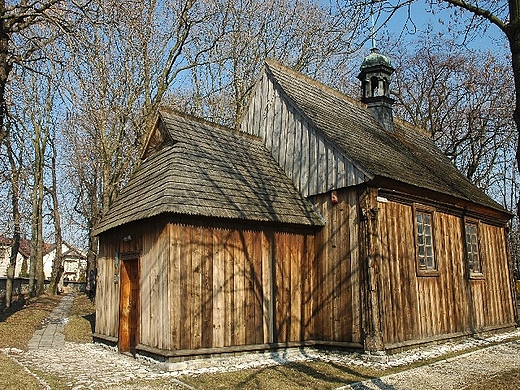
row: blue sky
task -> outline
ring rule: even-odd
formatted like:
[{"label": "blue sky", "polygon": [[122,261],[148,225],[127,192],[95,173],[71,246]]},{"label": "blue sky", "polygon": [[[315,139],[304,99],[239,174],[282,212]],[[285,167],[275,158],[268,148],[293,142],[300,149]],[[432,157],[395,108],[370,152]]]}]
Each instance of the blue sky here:
[{"label": "blue sky", "polygon": [[[390,41],[399,39],[399,35],[403,32],[403,38],[413,40],[414,35],[418,35],[420,30],[424,30],[429,25],[436,31],[448,32],[452,31],[456,28],[450,18],[451,11],[439,11],[435,8],[435,13],[428,11],[430,8],[425,0],[419,0],[411,5],[410,14],[408,14],[408,9],[400,9],[381,30],[378,36],[383,36],[389,32],[392,36]],[[507,41],[502,31],[496,26],[486,21],[483,25],[487,27],[485,32],[483,28],[479,29],[479,34],[467,42],[467,46],[473,49],[484,50],[489,50],[495,53],[500,53],[507,49]],[[465,21],[469,20],[470,14],[466,12],[464,18],[459,17],[460,24],[459,27],[463,25]],[[381,17],[376,26],[380,27],[383,21]],[[462,34],[459,41],[463,41]],[[413,32],[416,27],[417,32]]]}]

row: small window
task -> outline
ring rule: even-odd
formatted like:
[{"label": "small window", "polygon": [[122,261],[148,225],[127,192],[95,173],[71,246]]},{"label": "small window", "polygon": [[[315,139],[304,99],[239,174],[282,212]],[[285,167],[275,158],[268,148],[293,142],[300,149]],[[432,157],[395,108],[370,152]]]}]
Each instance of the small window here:
[{"label": "small window", "polygon": [[466,254],[468,266],[470,277],[475,276],[479,276],[483,275],[482,265],[479,248],[478,229],[478,223],[474,221],[465,221],[465,230],[466,250]]},{"label": "small window", "polygon": [[434,235],[434,211],[429,209],[415,209],[415,225],[416,251],[417,267],[418,275],[438,275],[438,270],[435,256]]}]

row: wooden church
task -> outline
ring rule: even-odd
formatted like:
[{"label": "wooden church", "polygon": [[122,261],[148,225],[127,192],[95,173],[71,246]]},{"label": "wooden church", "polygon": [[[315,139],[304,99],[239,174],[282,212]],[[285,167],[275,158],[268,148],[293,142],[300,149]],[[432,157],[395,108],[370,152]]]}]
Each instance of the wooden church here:
[{"label": "wooden church", "polygon": [[94,232],[100,239],[95,340],[119,346],[118,350],[173,361],[199,356],[309,346],[355,349],[371,352],[391,351],[408,346],[484,332],[509,329],[515,326],[511,265],[505,228],[512,215],[478,189],[453,167],[424,131],[393,117],[389,86],[393,69],[388,58],[373,50],[361,67],[362,100],[356,101],[274,61],[266,61],[237,131],[172,111],[161,111],[146,144],[140,166]]}]

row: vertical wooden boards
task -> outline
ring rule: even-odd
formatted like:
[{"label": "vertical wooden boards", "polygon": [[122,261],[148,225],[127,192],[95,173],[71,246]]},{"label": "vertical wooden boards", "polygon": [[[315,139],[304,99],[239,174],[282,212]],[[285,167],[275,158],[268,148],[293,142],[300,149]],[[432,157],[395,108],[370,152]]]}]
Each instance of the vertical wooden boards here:
[{"label": "vertical wooden boards", "polygon": [[390,341],[397,342],[403,341],[408,337],[412,337],[412,312],[416,311],[413,297],[416,288],[415,271],[415,261],[409,261],[413,258],[412,251],[414,241],[411,229],[401,222],[411,219],[411,208],[388,201],[388,203],[378,203],[380,222],[381,252],[381,268],[380,272],[382,308],[384,312],[383,338],[386,343]]},{"label": "vertical wooden boards", "polygon": [[158,331],[157,334],[157,347],[161,349],[169,349],[171,345],[170,322],[170,307],[169,292],[168,277],[170,253],[169,251],[170,247],[169,242],[170,239],[168,226],[165,226],[161,233],[155,241],[155,245],[153,245],[156,253],[158,272],[158,291],[159,300],[157,303],[159,320],[157,324]]},{"label": "vertical wooden boards", "polygon": [[252,246],[248,259],[251,271],[249,275],[250,292],[249,293],[250,301],[246,339],[246,342],[253,344],[260,344],[264,343],[264,336],[263,323],[264,319],[263,308],[263,297],[264,293],[263,284],[263,258],[262,254],[264,233],[260,232],[249,232],[251,238]]},{"label": "vertical wooden boards", "polygon": [[291,234],[288,238],[290,240],[288,244],[289,252],[286,260],[290,266],[290,319],[291,317],[288,337],[288,341],[300,341],[302,334],[302,308],[301,304],[302,300],[302,291],[301,276],[303,256],[303,244],[304,236]]},{"label": "vertical wooden boards", "polygon": [[[160,349],[185,350],[308,340],[322,340],[363,342],[359,235],[360,231],[359,200],[356,188],[337,190],[338,203],[334,204],[329,193],[313,197],[314,203],[328,223],[314,235],[275,231],[270,228],[253,230],[173,223],[145,223],[132,229],[132,243],[123,243],[121,232],[108,232],[101,237],[98,265],[98,302],[104,302],[96,314],[96,333],[117,337],[119,330],[120,285],[113,281],[121,268],[121,256],[139,256],[139,343]],[[464,227],[461,216],[435,211],[435,253],[438,264],[438,276],[416,276],[412,205],[405,202],[389,200],[377,203],[379,242],[376,249],[379,267],[377,274],[383,338],[386,345],[510,324],[514,323],[504,228],[479,222],[479,232],[483,274],[478,278],[468,276],[465,260]],[[116,267],[116,252],[120,260]]]},{"label": "vertical wooden boards", "polygon": [[275,251],[274,255],[275,271],[275,342],[286,342],[288,339],[288,329],[290,325],[290,298],[288,294],[290,286],[290,264],[287,260],[287,253],[288,249],[287,236],[283,234],[274,233]]},{"label": "vertical wooden boards", "polygon": [[[286,233],[274,233],[274,237],[275,249],[274,253],[275,271],[275,331],[275,342],[293,342],[303,340],[305,332],[304,328],[310,321],[311,313],[306,314],[306,309],[305,302],[311,295],[308,289],[306,277],[303,273],[307,268],[308,260],[306,248],[309,243],[306,242],[307,237],[301,235]],[[308,310],[312,310],[312,305]]]},{"label": "vertical wooden boards", "polygon": [[316,302],[314,298],[316,288],[319,283],[316,279],[315,267],[314,238],[311,236],[305,236],[302,260],[301,278],[302,288],[302,298],[301,302],[302,318],[302,339],[307,340],[316,339],[315,324],[314,311],[315,313]]},{"label": "vertical wooden boards", "polygon": [[191,309],[191,323],[189,331],[191,332],[191,344],[190,349],[197,349],[201,348],[201,342],[202,322],[201,313],[202,309],[201,302],[202,268],[203,239],[204,229],[205,228],[193,226],[186,227],[190,230],[190,235],[191,268],[189,268],[187,273],[189,278],[188,287],[188,297],[190,298],[189,305]]},{"label": "vertical wooden boards", "polygon": [[96,293],[96,323],[95,332],[101,334],[116,337],[118,334],[119,308],[119,284],[114,283],[114,276],[116,270],[114,266],[114,258],[118,249],[114,244],[113,236],[104,235],[100,239],[100,250],[97,263],[98,271],[97,279],[98,283]]},{"label": "vertical wooden boards", "polygon": [[314,239],[311,261],[314,282],[311,294],[313,301],[312,317],[313,331],[317,339],[324,340],[351,342],[356,337],[357,341],[361,341],[361,315],[358,234],[358,211],[357,193],[355,189],[343,189],[337,191],[338,203],[332,205],[330,193],[313,197],[313,203],[327,221],[325,227],[317,233]]},{"label": "vertical wooden boards", "polygon": [[213,347],[223,347],[225,344],[225,289],[226,287],[224,262],[225,254],[224,248],[222,242],[222,230],[218,229],[211,229],[213,254],[212,258],[213,272],[213,291],[212,295],[213,301],[213,314],[212,318],[213,330]]},{"label": "vertical wooden boards", "polygon": [[275,327],[274,322],[275,318],[275,295],[274,291],[275,289],[274,240],[272,232],[261,233],[261,252],[262,274],[262,285],[261,287],[263,292],[262,313],[263,343],[273,343],[275,336]]},{"label": "vertical wooden boards", "polygon": [[351,305],[352,341],[360,343],[362,342],[361,322],[361,303],[360,280],[359,235],[359,221],[357,195],[355,191],[351,191],[345,196],[348,196],[348,201],[346,206],[349,210],[348,215],[349,243],[347,250],[350,256],[350,271],[347,275],[348,278],[349,276],[351,297]]},{"label": "vertical wooden boards", "polygon": [[232,232],[232,241],[233,253],[232,257],[233,269],[233,278],[234,282],[233,286],[234,318],[234,336],[233,341],[234,345],[244,345],[245,343],[246,324],[245,319],[245,298],[246,294],[245,287],[245,260],[243,244],[241,240],[242,236],[242,232],[234,230]]},{"label": "vertical wooden boards", "polygon": [[181,302],[180,311],[180,330],[181,334],[180,341],[180,349],[191,349],[191,340],[192,330],[191,332],[192,302],[191,297],[189,293],[191,274],[191,233],[189,228],[185,225],[181,225],[179,232],[180,236],[179,239],[181,244],[180,261],[180,286],[179,286]]},{"label": "vertical wooden boards", "polygon": [[[151,304],[152,304],[150,276],[151,268],[154,262],[150,258],[146,258],[146,256],[142,256],[140,260],[141,273],[140,274],[140,341],[145,344],[151,343],[150,337],[152,324]],[[143,242],[149,247],[153,244],[151,238],[142,238]]]},{"label": "vertical wooden boards", "polygon": [[180,288],[181,284],[181,252],[182,254],[181,231],[182,227],[177,224],[169,224],[170,244],[169,273],[168,287],[170,294],[170,340],[171,338],[170,350],[181,349],[182,328],[181,330],[181,307],[183,303],[181,299],[181,292]]},{"label": "vertical wooden boards", "polygon": [[507,259],[504,251],[505,245],[499,240],[503,233],[503,228],[480,224],[480,244],[482,260],[485,267],[484,278],[470,278],[466,266],[463,226],[462,218],[439,211],[435,212],[435,253],[439,274],[428,276],[418,276],[415,269],[415,255],[412,206],[395,202],[380,203],[380,234],[382,238],[381,254],[382,258],[380,278],[382,304],[384,315],[384,340],[387,345],[410,340],[428,339],[439,335],[481,330],[489,327],[507,324],[512,317],[511,305],[508,300],[508,284]]},{"label": "vertical wooden boards", "polygon": [[467,303],[464,286],[461,224],[459,218],[439,212],[435,213],[435,254],[440,274],[432,276],[417,276],[416,271],[415,242],[411,206],[393,202],[381,203],[381,237],[386,237],[383,241],[381,278],[383,307],[384,311],[384,335],[385,343],[398,343],[409,340],[416,340],[443,334],[463,331],[464,322],[459,319],[464,316],[459,307]]},{"label": "vertical wooden boards", "polygon": [[[481,320],[480,324],[484,327],[510,323],[514,323],[514,311],[511,303],[512,299],[510,284],[507,282],[510,278],[508,260],[503,229],[482,223],[479,224],[479,232],[480,238],[479,247],[483,269],[482,294],[483,306]],[[478,281],[472,281],[472,287]]]},{"label": "vertical wooden boards", "polygon": [[364,172],[356,166],[317,131],[311,121],[296,107],[270,75],[264,72],[256,85],[250,100],[249,108],[241,119],[240,130],[246,133],[258,136],[262,139],[266,147],[296,186],[305,197],[326,192],[334,188],[340,188],[361,184],[369,179]]},{"label": "vertical wooden boards", "polygon": [[224,316],[224,322],[225,346],[235,345],[234,314],[235,313],[234,308],[234,279],[233,248],[232,232],[228,230],[224,230],[221,235],[222,239],[222,246],[224,253],[224,283],[225,281],[224,290],[225,297]]}]

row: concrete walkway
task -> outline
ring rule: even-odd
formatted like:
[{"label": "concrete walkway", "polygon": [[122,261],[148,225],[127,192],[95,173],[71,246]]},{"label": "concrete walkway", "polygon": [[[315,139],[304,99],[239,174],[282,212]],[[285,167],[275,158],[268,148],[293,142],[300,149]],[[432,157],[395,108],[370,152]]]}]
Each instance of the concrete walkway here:
[{"label": "concrete walkway", "polygon": [[42,322],[43,328],[36,330],[28,345],[28,350],[33,351],[39,349],[52,349],[64,347],[65,343],[64,329],[74,298],[74,294],[69,294],[64,296],[46,319]]}]

